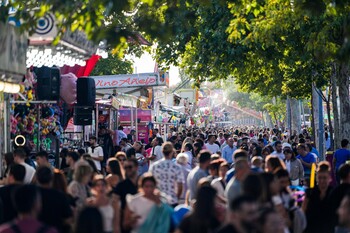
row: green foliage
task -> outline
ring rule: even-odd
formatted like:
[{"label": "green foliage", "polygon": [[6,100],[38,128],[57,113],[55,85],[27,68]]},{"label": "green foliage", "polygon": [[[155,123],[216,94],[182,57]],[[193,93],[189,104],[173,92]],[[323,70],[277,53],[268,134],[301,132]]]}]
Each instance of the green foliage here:
[{"label": "green foliage", "polygon": [[133,65],[132,61],[121,59],[116,55],[109,53],[109,54],[108,58],[99,60],[91,74],[91,76],[108,75],[125,74],[129,74],[133,72]]},{"label": "green foliage", "polygon": [[283,99],[279,98],[274,98],[272,101],[272,103],[268,103],[263,106],[263,107],[269,114],[276,123],[277,124],[279,123],[277,122],[282,122],[285,120],[286,114],[286,103]]},{"label": "green foliage", "polygon": [[[0,12],[6,12],[6,7],[12,6],[18,9],[17,17],[23,20],[23,29],[31,30],[35,25],[36,19],[49,11],[55,13],[61,32],[68,30],[84,30],[90,39],[98,42],[105,39],[110,50],[119,55],[129,51],[138,51],[135,46],[138,32],[157,45],[154,55],[161,68],[167,68],[172,64],[180,66],[194,82],[197,88],[204,81],[222,80],[232,76],[243,91],[252,92],[271,97],[276,96],[302,98],[311,96],[311,83],[315,83],[319,88],[326,84],[330,74],[329,64],[335,60],[347,61],[350,50],[349,34],[350,28],[349,1],[311,0],[237,0],[233,1],[215,0],[109,0],[98,0],[94,1],[80,0],[73,1],[63,0],[48,0],[39,2],[35,0],[16,0],[5,6],[0,6]],[[0,20],[7,20],[1,14]],[[131,37],[135,43],[130,43]]]}]

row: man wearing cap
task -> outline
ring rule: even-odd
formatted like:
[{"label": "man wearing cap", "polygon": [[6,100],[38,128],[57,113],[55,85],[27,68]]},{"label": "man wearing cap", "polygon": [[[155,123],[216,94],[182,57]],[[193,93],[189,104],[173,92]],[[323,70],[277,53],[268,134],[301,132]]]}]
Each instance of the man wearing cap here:
[{"label": "man wearing cap", "polygon": [[103,160],[104,156],[102,147],[100,146],[96,143],[97,139],[95,136],[91,136],[90,139],[90,146],[88,149],[88,154],[90,154],[95,164],[98,171],[101,171],[101,163]]}]

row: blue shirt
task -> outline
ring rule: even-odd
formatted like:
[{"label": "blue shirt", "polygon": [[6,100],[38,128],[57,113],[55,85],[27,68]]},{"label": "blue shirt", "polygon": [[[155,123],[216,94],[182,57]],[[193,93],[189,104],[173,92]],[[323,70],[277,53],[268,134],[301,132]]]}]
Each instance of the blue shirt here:
[{"label": "blue shirt", "polygon": [[340,149],[339,149],[335,152],[334,157],[336,159],[336,163],[335,165],[337,171],[342,164],[343,164],[348,160],[350,160],[350,151],[346,149],[342,149],[344,148]]},{"label": "blue shirt", "polygon": [[226,183],[228,183],[235,174],[235,169],[234,168],[230,168],[232,169],[228,170],[225,177]]},{"label": "blue shirt", "polygon": [[[307,163],[316,163],[316,160],[313,154],[309,153],[304,157],[300,155],[297,156],[297,158],[302,160]],[[309,176],[311,173],[311,168],[307,167],[303,164],[304,172],[304,174]]]},{"label": "blue shirt", "polygon": [[320,158],[319,153],[316,148],[312,147],[311,153],[313,153],[317,155],[318,158],[319,156]]},{"label": "blue shirt", "polygon": [[264,138],[263,137],[264,142],[264,146],[268,145],[268,141]]},{"label": "blue shirt", "polygon": [[228,145],[226,146],[222,149],[222,156],[228,163],[232,163],[233,161],[233,154],[236,149],[237,148],[233,146],[232,148]]}]

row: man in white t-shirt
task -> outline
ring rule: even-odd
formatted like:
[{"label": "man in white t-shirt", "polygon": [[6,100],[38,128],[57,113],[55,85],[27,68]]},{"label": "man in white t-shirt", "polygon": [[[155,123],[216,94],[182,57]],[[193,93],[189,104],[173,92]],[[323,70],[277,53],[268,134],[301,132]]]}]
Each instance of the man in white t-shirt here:
[{"label": "man in white t-shirt", "polygon": [[35,173],[35,169],[31,166],[26,163],[25,164],[26,153],[22,148],[18,148],[14,150],[13,154],[15,163],[23,165],[25,168],[25,174],[24,183],[28,184],[33,182],[33,180]]},{"label": "man in white t-shirt", "polygon": [[212,154],[214,154],[219,151],[220,151],[220,147],[215,143],[214,143],[216,140],[216,136],[214,135],[209,135],[208,138],[208,143],[205,144],[207,150],[211,151]]},{"label": "man in white t-shirt", "polygon": [[103,160],[104,156],[103,152],[103,148],[96,143],[97,142],[97,138],[95,136],[91,136],[90,139],[90,146],[88,149],[88,154],[90,154],[95,164],[98,171],[101,171],[101,163]]},{"label": "man in white t-shirt", "polygon": [[166,142],[162,147],[162,152],[165,158],[156,162],[151,166],[150,171],[157,181],[157,185],[161,192],[165,193],[168,197],[168,203],[173,206],[176,206],[180,197],[182,193],[184,181],[184,176],[181,167],[177,164],[172,161],[173,156],[175,152],[173,146],[170,142]]},{"label": "man in white t-shirt", "polygon": [[153,139],[152,143],[152,147],[151,154],[148,158],[149,161],[150,159],[150,165],[151,165],[157,161],[163,158],[162,146],[161,145],[163,141],[162,138],[158,137],[157,137]]}]

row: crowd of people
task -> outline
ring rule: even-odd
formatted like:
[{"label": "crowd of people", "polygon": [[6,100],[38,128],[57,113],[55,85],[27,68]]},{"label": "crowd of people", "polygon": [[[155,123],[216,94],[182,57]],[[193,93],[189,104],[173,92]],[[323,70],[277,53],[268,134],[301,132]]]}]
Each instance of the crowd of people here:
[{"label": "crowd of people", "polygon": [[117,139],[113,152],[107,152],[94,136],[90,137],[90,147],[74,151],[65,148],[61,149],[59,166],[55,168],[49,161],[47,152],[41,151],[36,154],[35,162],[29,160],[25,148],[18,147],[12,152],[4,155],[5,168],[0,190],[0,233],[26,233],[63,232],[86,233],[100,232],[109,233],[165,233],[169,232],[182,233],[303,233],[339,233],[350,232],[350,155],[347,138],[342,140],[342,147],[335,152],[332,163],[323,161],[307,132],[291,135],[280,130],[276,127],[272,129],[254,127],[202,128],[192,128],[173,131],[162,137],[156,129],[148,144],[134,140],[133,136],[126,135],[120,127],[115,134]]}]

